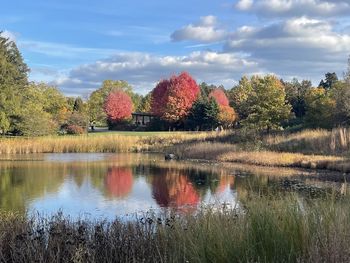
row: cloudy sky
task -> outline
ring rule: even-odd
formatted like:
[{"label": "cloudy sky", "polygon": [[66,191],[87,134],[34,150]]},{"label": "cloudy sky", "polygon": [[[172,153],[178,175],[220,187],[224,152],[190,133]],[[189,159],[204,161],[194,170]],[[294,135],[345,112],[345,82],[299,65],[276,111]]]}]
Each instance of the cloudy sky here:
[{"label": "cloudy sky", "polygon": [[284,79],[298,78],[312,80],[315,86],[327,71],[335,71],[340,76],[346,68],[347,58],[350,53],[350,0],[179,0],[175,1],[153,0],[45,0],[25,1],[13,0],[3,2],[0,11],[0,29],[7,36],[15,40],[31,70],[30,79],[36,81],[45,81],[58,86],[66,95],[79,95],[85,97],[95,89],[106,79],[120,79],[128,81],[137,92],[144,94],[152,89],[158,80],[183,71],[188,71],[200,82],[204,81],[215,84],[222,84],[229,89],[244,75],[273,73]]}]

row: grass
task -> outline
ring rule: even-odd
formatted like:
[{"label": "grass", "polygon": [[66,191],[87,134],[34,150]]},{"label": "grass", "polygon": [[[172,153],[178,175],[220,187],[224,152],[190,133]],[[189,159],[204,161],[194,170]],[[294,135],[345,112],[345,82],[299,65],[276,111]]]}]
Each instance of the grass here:
[{"label": "grass", "polygon": [[118,219],[111,222],[82,220],[74,221],[59,214],[50,218],[35,217],[29,219],[18,214],[0,213],[0,262],[7,262],[350,262],[350,249],[348,245],[350,241],[350,203],[347,197],[330,196],[325,200],[315,200],[311,203],[292,195],[276,197],[254,195],[242,200],[242,205],[233,209],[208,207],[195,214],[179,214],[174,212],[160,216],[149,214],[128,222]]},{"label": "grass", "polygon": [[178,155],[180,159],[199,159],[226,162],[233,162],[254,165],[281,167],[295,167],[317,169],[326,169],[344,172],[350,172],[350,163],[347,158],[336,156],[312,155],[307,155],[299,153],[277,152],[263,150],[257,151],[251,151],[241,150],[238,146],[224,143],[201,142],[188,145],[175,146],[170,150]]},{"label": "grass", "polygon": [[108,132],[101,134],[97,133],[93,135],[71,136],[53,136],[26,138],[22,137],[0,138],[0,154],[19,154],[42,153],[65,153],[88,152],[129,152],[152,151],[159,151],[168,146],[176,144],[194,141],[204,141],[219,136],[227,136],[227,133],[222,133],[219,135],[214,132],[175,132],[139,133],[134,134],[130,132],[123,133],[119,132]]}]

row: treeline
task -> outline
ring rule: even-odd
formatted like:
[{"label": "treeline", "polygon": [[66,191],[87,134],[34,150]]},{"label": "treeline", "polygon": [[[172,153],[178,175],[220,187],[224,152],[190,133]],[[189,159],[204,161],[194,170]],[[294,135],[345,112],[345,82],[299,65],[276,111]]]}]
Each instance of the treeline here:
[{"label": "treeline", "polygon": [[156,130],[210,130],[219,126],[227,128],[236,127],[245,127],[258,130],[269,130],[285,128],[296,129],[307,127],[331,128],[350,124],[350,60],[349,68],[342,79],[338,79],[336,73],[327,73],[317,88],[312,86],[311,82],[307,80],[299,81],[295,79],[288,82],[271,75],[264,76],[242,77],[238,84],[228,91],[221,86],[209,85],[205,83],[198,85],[190,75],[185,72],[160,81],[150,93],[144,96],[135,93],[126,81],[116,80],[107,80],[102,83],[101,87],[92,93],[86,102],[79,98],[66,97],[56,88],[43,83],[38,83],[29,82],[28,78],[29,68],[25,63],[15,43],[0,36],[0,134],[34,136],[59,133],[80,134],[86,132],[89,125],[96,126],[103,126],[107,125],[111,128],[137,129],[131,122],[131,112],[144,112],[151,113],[155,116],[147,129]]}]

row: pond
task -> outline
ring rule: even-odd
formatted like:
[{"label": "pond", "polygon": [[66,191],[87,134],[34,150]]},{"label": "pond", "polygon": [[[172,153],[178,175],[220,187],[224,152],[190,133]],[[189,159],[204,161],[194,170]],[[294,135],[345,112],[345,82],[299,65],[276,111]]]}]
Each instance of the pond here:
[{"label": "pond", "polygon": [[85,217],[96,219],[112,219],[116,216],[128,216],[152,210],[158,211],[169,208],[185,212],[194,211],[204,204],[239,206],[242,199],[252,194],[278,194],[293,191],[304,198],[319,198],[335,190],[340,193],[347,191],[347,175],[324,172],[312,172],[304,170],[266,168],[260,167],[226,164],[165,161],[163,155],[153,154],[40,154],[36,155],[16,156],[3,157],[0,162],[0,210],[34,213],[49,216],[59,211],[74,218]]}]

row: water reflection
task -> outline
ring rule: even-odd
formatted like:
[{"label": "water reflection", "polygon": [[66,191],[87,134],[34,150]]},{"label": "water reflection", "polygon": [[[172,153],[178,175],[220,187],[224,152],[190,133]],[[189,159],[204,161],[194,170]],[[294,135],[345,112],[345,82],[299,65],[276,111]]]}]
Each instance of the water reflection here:
[{"label": "water reflection", "polygon": [[66,154],[33,156],[33,160],[0,161],[0,209],[11,211],[30,212],[37,211],[48,214],[55,213],[60,210],[72,216],[87,214],[94,217],[112,218],[117,215],[122,215],[154,209],[168,208],[192,211],[202,204],[215,203],[227,203],[236,204],[248,197],[253,193],[266,194],[278,194],[287,191],[294,191],[311,198],[317,198],[335,189],[341,194],[347,192],[348,187],[346,183],[350,178],[346,176],[333,173],[319,173],[288,169],[273,169],[249,166],[202,164],[196,164],[185,162],[164,162],[163,156],[139,154],[108,154],[104,155],[84,154],[70,154],[68,159]]},{"label": "water reflection", "polygon": [[111,167],[112,168],[108,168],[107,174],[105,179],[106,189],[108,194],[114,197],[119,198],[127,197],[130,192],[131,192],[133,184],[133,177],[132,170],[131,168]]}]

